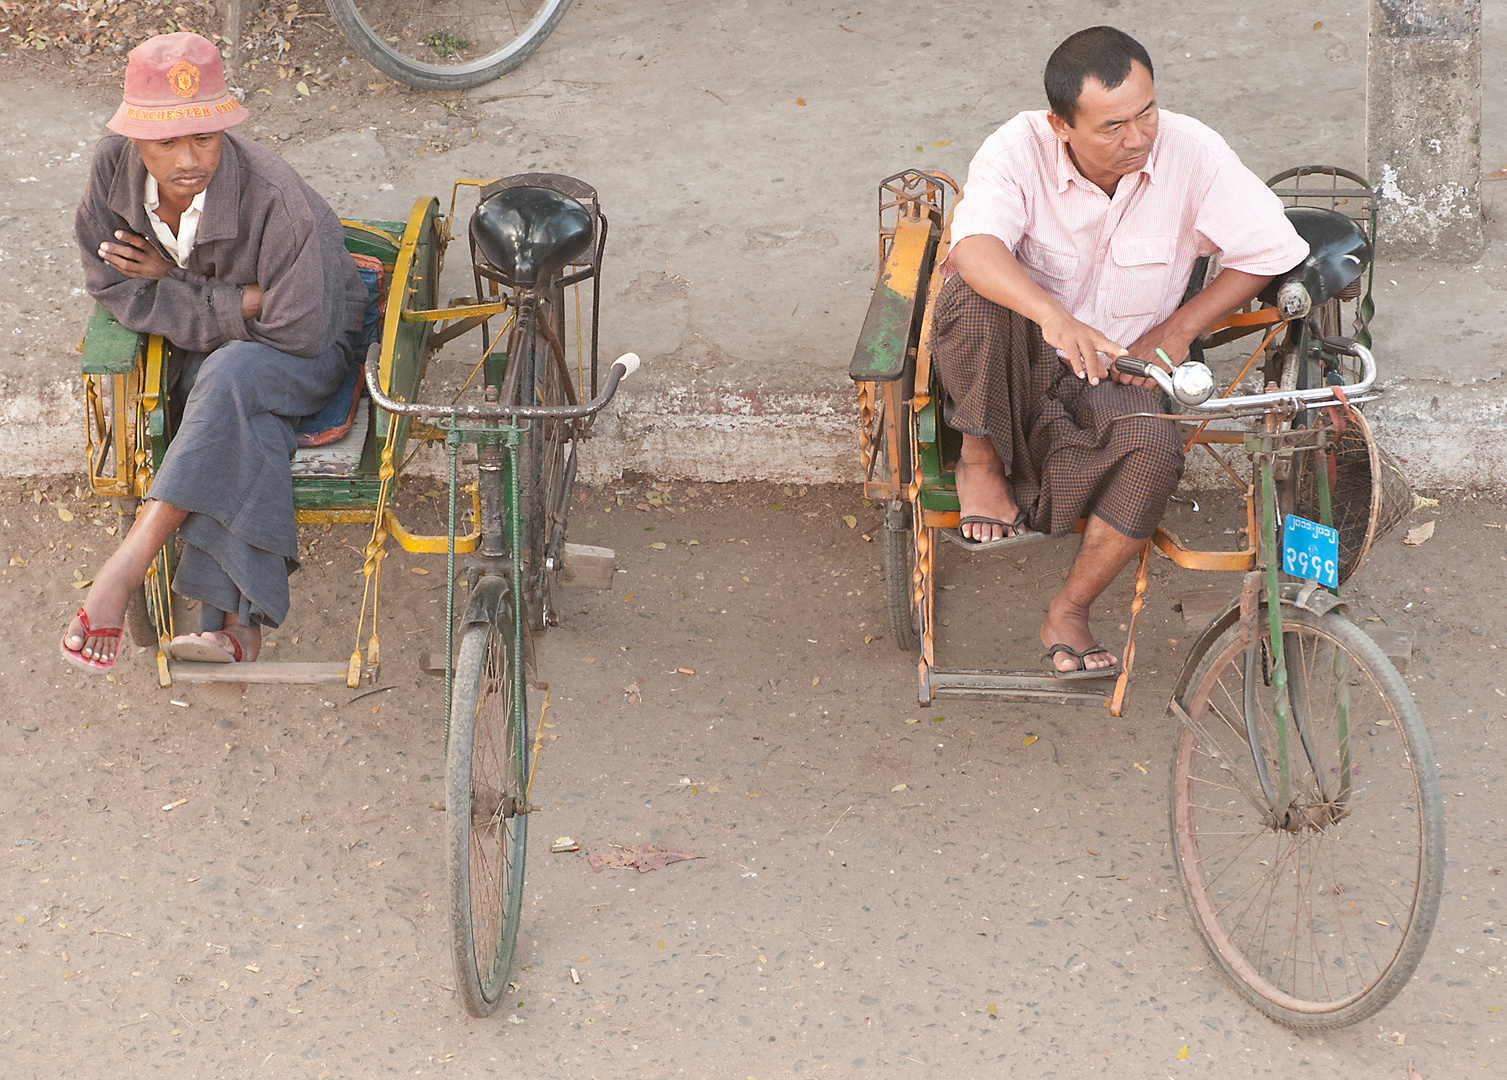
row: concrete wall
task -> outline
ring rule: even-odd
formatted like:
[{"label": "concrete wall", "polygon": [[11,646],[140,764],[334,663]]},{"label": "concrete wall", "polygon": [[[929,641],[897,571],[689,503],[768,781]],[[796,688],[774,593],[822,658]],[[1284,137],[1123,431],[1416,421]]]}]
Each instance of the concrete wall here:
[{"label": "concrete wall", "polygon": [[1367,138],[1367,174],[1381,195],[1381,236],[1384,253],[1394,256],[1474,261],[1484,246],[1480,200],[1480,143],[1482,52],[1480,0],[1371,0],[1368,41]]}]

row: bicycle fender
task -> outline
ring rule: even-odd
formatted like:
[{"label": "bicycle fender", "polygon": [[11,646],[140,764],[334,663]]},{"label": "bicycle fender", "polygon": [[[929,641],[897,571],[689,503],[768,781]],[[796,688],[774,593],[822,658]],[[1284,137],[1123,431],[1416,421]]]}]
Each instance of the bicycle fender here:
[{"label": "bicycle fender", "polygon": [[511,609],[509,584],[506,579],[499,576],[483,576],[472,591],[460,624],[462,629],[474,625],[499,624],[511,624]]},{"label": "bicycle fender", "polygon": [[[1238,595],[1208,625],[1196,638],[1175,684],[1171,701],[1180,701],[1190,684],[1197,661],[1227,629],[1240,621],[1240,601]],[[1281,603],[1290,607],[1301,608],[1321,617],[1331,612],[1338,612],[1341,618],[1345,616],[1346,602],[1323,587],[1309,582],[1282,582],[1279,587]]]}]

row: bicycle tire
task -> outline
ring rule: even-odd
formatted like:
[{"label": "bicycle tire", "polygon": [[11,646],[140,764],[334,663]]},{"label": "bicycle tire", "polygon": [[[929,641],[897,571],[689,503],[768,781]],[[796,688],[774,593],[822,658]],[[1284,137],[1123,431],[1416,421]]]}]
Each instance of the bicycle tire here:
[{"label": "bicycle tire", "polygon": [[[1362,1021],[1388,1004],[1410,979],[1426,947],[1438,910],[1444,867],[1443,807],[1433,757],[1419,712],[1400,675],[1369,636],[1335,612],[1324,616],[1284,606],[1283,635],[1293,710],[1288,756],[1295,799],[1278,825],[1261,785],[1246,727],[1246,652],[1237,621],[1201,655],[1180,702],[1188,717],[1176,736],[1169,809],[1178,869],[1197,929],[1213,957],[1247,1001],[1274,1020],[1300,1030],[1332,1029]],[[1268,774],[1279,777],[1268,648],[1258,647],[1255,719]],[[1256,632],[1268,642],[1268,610],[1263,604]]]},{"label": "bicycle tire", "polygon": [[[556,588],[559,570],[556,549],[562,548],[567,475],[565,448],[568,421],[542,419],[530,421],[520,440],[518,459],[523,535],[519,541],[523,553],[526,621],[531,630],[542,631],[554,620]],[[519,368],[518,405],[563,405],[568,404],[558,364],[537,328],[537,320],[550,314],[526,303],[519,315],[514,351]]]},{"label": "bicycle tire", "polygon": [[484,84],[516,68],[540,46],[562,19],[572,0],[333,0],[327,0],[327,8],[349,44],[377,69],[407,85],[430,90],[465,90]]},{"label": "bicycle tire", "polygon": [[[917,560],[915,531],[912,522],[912,510],[909,503],[899,502],[887,507],[883,530],[884,573],[889,621],[896,648],[906,652],[914,652],[920,648],[919,613],[915,602],[913,576]],[[904,525],[893,525],[891,519],[903,517]]]},{"label": "bicycle tire", "polygon": [[447,754],[446,794],[451,940],[456,976],[456,993],[466,1011],[477,1018],[493,1014],[503,998],[513,961],[521,911],[527,826],[527,814],[517,813],[526,800],[527,716],[516,676],[518,662],[511,608],[503,602],[494,622],[466,626],[457,656]]}]

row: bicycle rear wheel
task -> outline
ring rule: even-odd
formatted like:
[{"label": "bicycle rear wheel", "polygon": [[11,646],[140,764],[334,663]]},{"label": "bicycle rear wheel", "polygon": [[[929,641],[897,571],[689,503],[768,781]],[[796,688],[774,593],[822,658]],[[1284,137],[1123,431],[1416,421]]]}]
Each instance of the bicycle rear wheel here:
[{"label": "bicycle rear wheel", "polygon": [[[1189,717],[1177,735],[1170,806],[1178,866],[1199,932],[1215,959],[1248,1001],[1272,1018],[1295,1028],[1315,1030],[1354,1024],[1384,1007],[1407,983],[1423,954],[1438,910],[1444,858],[1443,809],[1431,750],[1416,705],[1397,671],[1367,634],[1334,612],[1321,618],[1303,609],[1281,609],[1290,706],[1286,768],[1292,797],[1290,807],[1274,809],[1284,765],[1279,754],[1267,610],[1263,607],[1257,631],[1261,643],[1249,680],[1240,624],[1230,627],[1204,654],[1180,703]],[[1253,756],[1248,717],[1262,753]]]},{"label": "bicycle rear wheel", "polygon": [[[529,628],[542,632],[556,618],[556,590],[574,467],[571,420],[530,419],[520,441],[518,457],[523,533],[519,540],[523,553],[525,614]],[[564,406],[574,403],[562,361],[539,328],[539,320],[551,318],[555,307],[525,304],[519,316],[512,361],[519,366],[518,405]]]},{"label": "bicycle rear wheel", "polygon": [[509,605],[503,603],[494,623],[469,625],[464,631],[457,658],[447,756],[447,816],[451,930],[457,994],[468,1014],[485,1018],[496,1010],[506,989],[514,954],[521,910],[526,836],[527,723],[525,705],[516,676],[520,659],[512,639],[513,620]]},{"label": "bicycle rear wheel", "polygon": [[425,89],[456,90],[479,86],[517,67],[550,35],[572,0],[327,0],[329,11],[349,43],[379,70],[409,85]]}]

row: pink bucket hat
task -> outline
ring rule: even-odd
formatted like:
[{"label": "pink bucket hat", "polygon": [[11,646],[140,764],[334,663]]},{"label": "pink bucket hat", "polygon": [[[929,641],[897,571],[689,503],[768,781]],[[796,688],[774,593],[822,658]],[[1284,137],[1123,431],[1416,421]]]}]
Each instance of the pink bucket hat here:
[{"label": "pink bucket hat", "polygon": [[154,36],[131,51],[126,65],[123,102],[106,126],[112,131],[132,138],[158,140],[224,130],[245,120],[250,114],[227,89],[220,53],[211,42],[192,32]]}]

